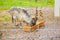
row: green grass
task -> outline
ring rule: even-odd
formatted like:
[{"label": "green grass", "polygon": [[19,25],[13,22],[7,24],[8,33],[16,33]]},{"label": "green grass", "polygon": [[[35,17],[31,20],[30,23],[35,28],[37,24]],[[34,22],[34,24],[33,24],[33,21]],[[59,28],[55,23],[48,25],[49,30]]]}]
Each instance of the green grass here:
[{"label": "green grass", "polygon": [[30,7],[43,6],[54,6],[54,0],[46,1],[48,0],[40,0],[40,1],[36,3],[35,0],[0,0],[0,9],[9,9],[9,8],[14,6],[25,7]]}]

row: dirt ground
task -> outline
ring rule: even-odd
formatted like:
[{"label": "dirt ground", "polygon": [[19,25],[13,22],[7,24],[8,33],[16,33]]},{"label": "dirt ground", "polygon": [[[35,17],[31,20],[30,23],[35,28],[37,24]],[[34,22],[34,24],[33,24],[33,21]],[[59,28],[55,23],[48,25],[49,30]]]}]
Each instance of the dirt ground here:
[{"label": "dirt ground", "polygon": [[47,22],[45,23],[45,27],[38,29],[33,32],[25,32],[21,29],[5,29],[1,30],[3,34],[1,39],[0,40],[60,40],[60,18],[55,18],[55,21],[53,22]]},{"label": "dirt ground", "polygon": [[[55,19],[53,19],[53,14],[52,14],[53,13],[52,10],[50,9],[50,11],[47,12],[47,13],[50,13],[50,14],[45,14],[45,16],[47,16],[48,18],[47,18],[47,21],[45,22],[45,26],[41,28],[37,29],[35,31],[32,32],[25,32],[23,29],[20,28],[18,26],[14,26],[14,24],[10,20],[9,22],[6,22],[6,21],[5,22],[4,21],[3,22],[0,21],[0,40],[60,40],[60,17],[55,17]],[[49,17],[47,15],[51,15]],[[44,9],[43,9],[44,10]],[[47,9],[46,10],[47,10]],[[46,12],[46,11],[45,12]],[[0,12],[1,13],[1,12]],[[4,12],[3,13],[4,13]],[[52,12],[52,13],[51,12]],[[3,15],[3,14],[2,15]]]}]

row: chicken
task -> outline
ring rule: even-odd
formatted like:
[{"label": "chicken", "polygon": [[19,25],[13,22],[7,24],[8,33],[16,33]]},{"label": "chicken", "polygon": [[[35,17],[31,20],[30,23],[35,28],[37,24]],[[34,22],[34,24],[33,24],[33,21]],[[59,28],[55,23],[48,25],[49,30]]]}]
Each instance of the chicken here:
[{"label": "chicken", "polygon": [[24,31],[29,32],[36,30],[39,26],[40,27],[44,26],[44,21],[41,21],[40,23],[33,26],[29,26],[27,25],[23,26]]}]

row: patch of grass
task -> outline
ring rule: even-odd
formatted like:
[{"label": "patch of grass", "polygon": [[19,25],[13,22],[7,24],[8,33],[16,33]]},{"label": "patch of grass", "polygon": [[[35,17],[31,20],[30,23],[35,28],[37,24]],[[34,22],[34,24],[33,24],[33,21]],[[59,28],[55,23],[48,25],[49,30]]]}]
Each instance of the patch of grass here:
[{"label": "patch of grass", "polygon": [[0,9],[10,9],[8,8],[15,6],[26,7],[30,7],[43,6],[54,6],[54,0],[40,0],[37,2],[34,0],[0,0]]}]

